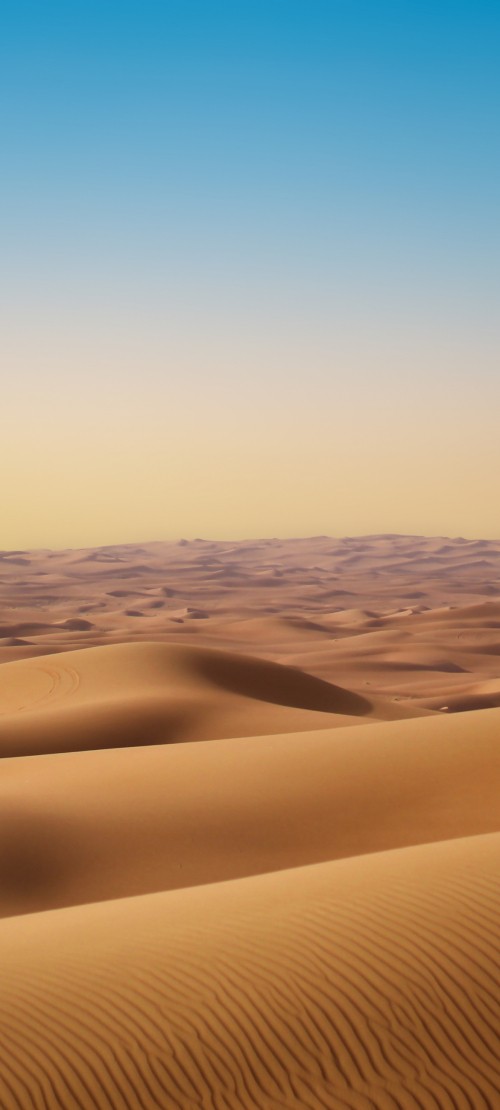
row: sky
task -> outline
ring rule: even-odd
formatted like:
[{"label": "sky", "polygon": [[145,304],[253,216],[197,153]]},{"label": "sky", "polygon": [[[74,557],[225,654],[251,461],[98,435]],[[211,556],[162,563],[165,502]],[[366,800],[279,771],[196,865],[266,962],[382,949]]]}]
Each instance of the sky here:
[{"label": "sky", "polygon": [[0,10],[0,545],[4,548],[81,546],[197,536],[213,538],[390,532],[499,537],[500,421],[500,5],[495,0],[59,0],[3,0]]}]

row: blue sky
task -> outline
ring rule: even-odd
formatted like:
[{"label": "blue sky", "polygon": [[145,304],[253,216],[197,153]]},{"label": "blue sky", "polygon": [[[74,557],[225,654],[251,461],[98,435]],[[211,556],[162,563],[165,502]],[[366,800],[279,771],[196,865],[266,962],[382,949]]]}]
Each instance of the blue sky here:
[{"label": "blue sky", "polygon": [[[497,3],[396,0],[141,0],[27,3],[3,3],[0,42],[2,295],[10,430],[29,416],[30,440],[40,452],[48,439],[66,452],[68,468],[81,469],[85,427],[104,408],[110,415],[110,440],[124,452],[133,419],[139,419],[138,453],[151,423],[159,435],[159,412],[189,424],[207,452],[214,446],[203,432],[207,411],[219,446],[235,422],[250,450],[249,413],[272,462],[272,433],[291,455],[302,419],[312,446],[319,421],[344,430],[352,418],[350,442],[363,446],[374,414],[386,442],[394,424],[410,415],[416,448],[421,418],[430,416],[429,436],[440,458],[472,429],[474,444],[492,433],[492,413],[500,401],[498,364],[500,9]],[[291,509],[273,530],[363,531],[373,523],[356,485],[357,514],[347,515],[327,483],[312,520]],[[402,528],[412,521],[390,494],[380,502],[381,527]],[[152,515],[115,528],[161,535],[181,524],[174,511],[169,525]],[[414,509],[414,531],[435,525],[426,513],[425,477]],[[32,512],[28,468],[18,479],[24,521]],[[270,527],[272,507],[260,517],[255,510],[242,532]],[[324,457],[311,462],[311,479],[324,480]],[[76,429],[73,443],[59,437],[68,420]],[[214,497],[213,530],[225,527]],[[437,407],[441,414],[438,445],[431,418]]]}]

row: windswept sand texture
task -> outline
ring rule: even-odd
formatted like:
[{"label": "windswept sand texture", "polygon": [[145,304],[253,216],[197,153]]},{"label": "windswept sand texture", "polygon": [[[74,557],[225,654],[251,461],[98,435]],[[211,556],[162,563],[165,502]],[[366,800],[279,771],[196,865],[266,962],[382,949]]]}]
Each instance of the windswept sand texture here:
[{"label": "windswept sand texture", "polygon": [[352,539],[160,544],[83,551],[2,553],[0,561],[0,953],[2,965],[0,1016],[0,1110],[149,1110],[153,1108],[385,1110],[497,1110],[500,1098],[500,543],[382,536]]}]

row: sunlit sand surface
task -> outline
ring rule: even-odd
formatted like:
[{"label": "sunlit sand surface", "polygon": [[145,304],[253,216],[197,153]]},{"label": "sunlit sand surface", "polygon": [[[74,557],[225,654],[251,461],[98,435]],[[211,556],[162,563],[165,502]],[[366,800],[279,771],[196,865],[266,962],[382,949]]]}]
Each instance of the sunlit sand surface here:
[{"label": "sunlit sand surface", "polygon": [[227,544],[202,541],[80,551],[2,553],[0,595],[0,949],[2,964],[0,1019],[0,1106],[6,1110],[149,1110],[153,1108],[420,1110],[495,1110],[500,1096],[500,543],[384,536]]}]

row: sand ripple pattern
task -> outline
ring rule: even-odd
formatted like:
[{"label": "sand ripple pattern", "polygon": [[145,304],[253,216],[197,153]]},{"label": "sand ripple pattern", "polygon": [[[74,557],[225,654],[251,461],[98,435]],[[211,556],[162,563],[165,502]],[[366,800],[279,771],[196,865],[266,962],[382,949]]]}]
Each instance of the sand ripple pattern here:
[{"label": "sand ripple pattern", "polygon": [[500,1088],[500,943],[496,926],[500,904],[500,834],[494,834],[378,854],[188,890],[61,910],[1,922],[0,939],[4,977],[0,1018],[0,1105],[7,1110],[130,1110],[172,1107],[211,1110],[320,1110],[495,1110]]}]

